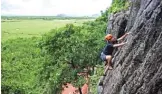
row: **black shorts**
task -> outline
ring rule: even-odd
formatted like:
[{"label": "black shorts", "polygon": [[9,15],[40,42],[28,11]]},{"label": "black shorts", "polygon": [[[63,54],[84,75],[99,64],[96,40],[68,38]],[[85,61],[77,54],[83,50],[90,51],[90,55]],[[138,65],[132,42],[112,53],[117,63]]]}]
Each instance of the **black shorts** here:
[{"label": "black shorts", "polygon": [[106,55],[102,52],[100,56],[100,58],[104,61],[106,61]]}]

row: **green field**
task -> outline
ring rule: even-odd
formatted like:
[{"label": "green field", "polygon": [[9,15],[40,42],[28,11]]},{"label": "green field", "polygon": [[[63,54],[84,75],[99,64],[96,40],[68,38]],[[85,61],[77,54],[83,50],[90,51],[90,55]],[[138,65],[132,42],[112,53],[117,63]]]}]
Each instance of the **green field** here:
[{"label": "green field", "polygon": [[91,21],[94,19],[77,19],[61,20],[58,19],[54,20],[44,20],[40,19],[30,20],[3,20],[2,18],[1,25],[2,37],[2,41],[5,41],[9,39],[14,39],[20,37],[28,38],[29,37],[39,37],[43,34],[46,34],[44,33],[51,31],[49,30],[65,26],[66,24],[70,24],[71,23],[75,25],[83,25],[81,24],[87,21]]}]

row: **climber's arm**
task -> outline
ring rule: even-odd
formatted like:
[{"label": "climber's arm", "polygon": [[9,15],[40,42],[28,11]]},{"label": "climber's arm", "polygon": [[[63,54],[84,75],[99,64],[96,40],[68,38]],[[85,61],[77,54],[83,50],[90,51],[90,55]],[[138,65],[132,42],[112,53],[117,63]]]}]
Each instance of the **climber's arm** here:
[{"label": "climber's arm", "polygon": [[119,47],[124,45],[128,42],[121,42],[123,43],[115,44],[114,43],[113,47]]},{"label": "climber's arm", "polygon": [[126,36],[130,34],[130,32],[126,33],[121,37],[116,40],[119,41],[123,40]]}]

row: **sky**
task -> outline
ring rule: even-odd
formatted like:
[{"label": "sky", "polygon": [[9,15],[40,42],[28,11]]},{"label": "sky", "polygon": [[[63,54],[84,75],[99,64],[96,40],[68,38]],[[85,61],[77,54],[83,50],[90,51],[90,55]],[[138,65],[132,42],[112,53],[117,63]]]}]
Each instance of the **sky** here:
[{"label": "sky", "polygon": [[111,5],[112,0],[1,0],[1,15],[19,15],[36,16],[54,16],[59,14],[63,14],[75,16],[87,16],[95,14],[100,14],[100,11],[103,10],[103,11]]}]

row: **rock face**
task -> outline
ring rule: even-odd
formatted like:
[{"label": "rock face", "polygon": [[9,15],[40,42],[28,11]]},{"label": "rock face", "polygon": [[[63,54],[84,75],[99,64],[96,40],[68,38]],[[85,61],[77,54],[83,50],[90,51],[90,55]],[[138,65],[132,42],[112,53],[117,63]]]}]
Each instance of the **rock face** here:
[{"label": "rock face", "polygon": [[118,12],[120,13],[112,14],[111,14],[109,19],[109,23],[107,27],[107,33],[110,33],[114,35],[115,36],[119,37],[125,33],[125,30],[128,18],[128,13],[122,12]]},{"label": "rock face", "polygon": [[128,31],[132,32],[127,38],[125,41],[127,40],[128,42],[125,46],[118,48],[115,54],[113,61],[114,65],[113,66],[114,69],[107,72],[107,76],[104,78],[103,82],[103,86],[101,90],[102,90],[100,94],[162,94],[162,0],[131,0],[131,6],[128,12],[122,12],[115,14],[111,15],[110,20],[108,26],[108,32],[109,32],[118,37],[122,35],[123,33]]}]

